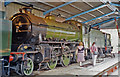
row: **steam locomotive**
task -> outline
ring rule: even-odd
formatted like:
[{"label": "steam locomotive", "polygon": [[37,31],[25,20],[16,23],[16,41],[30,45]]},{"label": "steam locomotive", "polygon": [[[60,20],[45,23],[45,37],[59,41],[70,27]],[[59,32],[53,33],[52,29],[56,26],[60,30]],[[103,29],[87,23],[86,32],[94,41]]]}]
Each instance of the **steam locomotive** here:
[{"label": "steam locomotive", "polygon": [[63,66],[68,66],[71,61],[75,61],[75,53],[76,47],[79,43],[78,41],[82,40],[82,24],[76,21],[72,21],[58,22],[56,21],[54,16],[50,15],[45,17],[45,18],[38,17],[33,14],[32,13],[32,8],[30,7],[25,7],[20,10],[20,13],[18,13],[12,16],[10,19],[12,22],[12,26],[10,25],[12,32],[13,33],[7,35],[12,37],[8,40],[11,41],[12,39],[12,42],[8,44],[11,46],[9,49],[11,48],[11,53],[9,50],[10,55],[8,64],[6,64],[4,63],[5,68],[4,66],[5,71],[7,69],[6,73],[8,73],[8,68],[6,68],[9,64],[9,70],[10,70],[14,69],[16,73],[17,73],[20,75],[31,75],[34,69],[38,69],[38,66],[40,69],[46,67],[50,69],[54,69],[55,68],[57,64],[61,64]]},{"label": "steam locomotive", "polygon": [[[1,33],[2,37],[0,40],[2,43],[0,50],[0,54],[2,57],[0,63],[4,67],[0,68],[4,71],[3,75],[7,74],[9,75],[10,74],[10,70],[14,69],[16,73],[20,75],[31,75],[34,69],[39,69],[46,68],[53,69],[55,68],[57,64],[61,64],[63,66],[68,66],[72,61],[76,61],[76,57],[75,54],[76,48],[79,44],[80,43],[78,42],[83,40],[83,28],[84,26],[79,22],[71,20],[60,22],[57,21],[55,16],[49,15],[44,18],[35,16],[36,15],[32,14],[32,8],[31,7],[27,7],[20,9],[20,13],[18,13],[12,16],[10,19],[12,22],[5,20],[0,22],[4,24],[2,24],[2,28],[0,28]],[[87,30],[88,30],[88,28],[84,28]],[[7,22],[6,24],[4,23]]]}]

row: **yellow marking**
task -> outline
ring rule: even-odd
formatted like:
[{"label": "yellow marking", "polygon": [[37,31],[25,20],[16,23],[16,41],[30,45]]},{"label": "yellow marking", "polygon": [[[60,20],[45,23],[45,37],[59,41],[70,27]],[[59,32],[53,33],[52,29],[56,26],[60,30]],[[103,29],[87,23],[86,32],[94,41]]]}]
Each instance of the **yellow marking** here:
[{"label": "yellow marking", "polygon": [[29,47],[25,46],[24,45],[24,49],[27,49]]}]

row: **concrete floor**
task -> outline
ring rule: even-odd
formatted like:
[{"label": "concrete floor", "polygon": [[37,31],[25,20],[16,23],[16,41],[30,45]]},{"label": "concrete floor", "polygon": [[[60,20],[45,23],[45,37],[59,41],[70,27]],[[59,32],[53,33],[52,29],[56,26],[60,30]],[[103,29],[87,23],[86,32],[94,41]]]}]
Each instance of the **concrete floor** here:
[{"label": "concrete floor", "polygon": [[[91,64],[91,60],[87,61],[83,63],[84,67],[80,67],[79,64],[80,63],[75,63],[70,65],[66,67],[56,67],[56,68],[52,70],[48,70],[42,71],[44,70],[40,71],[34,71],[34,73],[32,74],[37,75],[95,75],[107,68],[113,65],[118,62],[118,58],[120,58],[120,56],[116,56],[115,58],[107,57],[109,58],[104,58],[104,61],[101,62],[96,64],[96,66],[94,66]],[[114,75],[118,75],[118,73],[114,73]]]}]

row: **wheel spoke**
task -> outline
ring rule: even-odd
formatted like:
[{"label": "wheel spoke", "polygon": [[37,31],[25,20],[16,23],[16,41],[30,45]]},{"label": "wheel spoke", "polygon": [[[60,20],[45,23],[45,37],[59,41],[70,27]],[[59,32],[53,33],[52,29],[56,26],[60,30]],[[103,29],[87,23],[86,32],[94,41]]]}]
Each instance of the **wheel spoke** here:
[{"label": "wheel spoke", "polygon": [[52,54],[51,56],[51,60],[47,63],[48,65],[49,70],[50,69],[54,69],[56,67],[57,63],[57,59],[56,54]]},{"label": "wheel spoke", "polygon": [[22,70],[25,76],[26,75],[30,75],[33,71],[33,67],[34,69],[33,65],[33,61],[29,58],[28,57],[27,61],[26,61],[22,64],[25,64],[23,66],[23,70]]},{"label": "wheel spoke", "polygon": [[65,53],[62,57],[62,61],[63,65],[68,66],[70,62],[70,54],[66,54],[65,56]]},{"label": "wheel spoke", "polygon": [[53,61],[48,62],[48,65],[49,69],[54,69],[55,68],[57,64],[57,60]]}]

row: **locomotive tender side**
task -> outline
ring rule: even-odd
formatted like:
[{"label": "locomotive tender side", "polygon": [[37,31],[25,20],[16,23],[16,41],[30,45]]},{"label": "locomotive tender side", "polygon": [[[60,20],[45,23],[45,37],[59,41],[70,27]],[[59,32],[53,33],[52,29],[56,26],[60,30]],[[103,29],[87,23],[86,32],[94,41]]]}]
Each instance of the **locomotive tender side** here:
[{"label": "locomotive tender side", "polygon": [[12,30],[12,26],[11,21],[6,20],[2,19],[5,18],[1,16],[4,16],[4,12],[2,10],[0,13],[0,24],[1,22],[0,31],[0,36],[1,34],[0,43],[1,43],[0,46],[0,56],[9,56],[10,55],[11,47],[11,42]]},{"label": "locomotive tender side", "polygon": [[5,15],[5,12],[4,11],[0,11],[0,77],[3,75],[8,74],[9,74],[9,71],[4,71],[4,69],[8,69],[8,67],[4,68],[3,66],[8,66],[9,64],[9,58],[11,50],[11,42],[12,38],[11,40],[12,34],[12,22],[8,20],[6,20],[4,19]]}]

